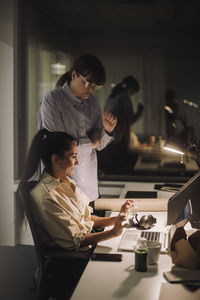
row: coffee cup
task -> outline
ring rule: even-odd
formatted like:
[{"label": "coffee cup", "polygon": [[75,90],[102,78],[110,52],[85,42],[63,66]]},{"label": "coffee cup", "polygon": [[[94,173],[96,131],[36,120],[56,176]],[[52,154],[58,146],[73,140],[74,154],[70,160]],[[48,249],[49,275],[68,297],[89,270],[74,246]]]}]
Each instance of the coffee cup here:
[{"label": "coffee cup", "polygon": [[151,265],[159,263],[158,262],[158,261],[160,253],[161,247],[161,243],[160,243],[156,241],[147,241],[148,254],[147,255],[147,264]]}]

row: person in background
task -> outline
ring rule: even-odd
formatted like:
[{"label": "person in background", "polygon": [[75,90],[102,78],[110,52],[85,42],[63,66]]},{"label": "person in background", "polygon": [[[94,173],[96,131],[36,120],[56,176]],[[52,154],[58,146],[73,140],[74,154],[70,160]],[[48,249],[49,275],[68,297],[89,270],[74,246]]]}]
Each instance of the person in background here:
[{"label": "person in background", "polygon": [[[78,145],[77,140],[70,135],[64,132],[50,132],[46,129],[42,129],[35,135],[30,148],[22,177],[19,186],[19,191],[30,180],[35,173],[42,159],[44,165],[44,169],[40,179],[36,185],[30,192],[32,199],[31,206],[40,235],[41,243],[46,247],[51,249],[60,247],[66,250],[80,250],[85,251],[89,250],[90,246],[97,244],[98,242],[113,238],[121,234],[126,224],[126,220],[130,209],[133,205],[133,200],[126,200],[122,206],[118,215],[114,217],[100,217],[91,215],[92,208],[88,206],[90,200],[84,192],[76,185],[75,181],[71,179],[73,171],[78,164]],[[106,227],[112,225],[111,229],[93,233],[92,229],[98,227]],[[22,211],[20,219],[22,223],[24,216]]]},{"label": "person in background", "polygon": [[38,111],[38,129],[45,128],[50,131],[62,131],[72,135],[79,140],[78,151],[78,156],[79,164],[75,168],[72,176],[75,180],[78,186],[84,191],[91,201],[94,201],[98,196],[97,165],[97,159],[96,150],[100,151],[113,139],[112,134],[117,122],[117,118],[111,113],[105,110],[102,116],[100,108],[96,98],[92,94],[104,85],[106,78],[104,67],[98,58],[92,54],[85,54],[75,60],[70,70],[61,76],[56,85],[56,89],[49,92],[43,99]]},{"label": "person in background", "polygon": [[[143,113],[144,108],[143,104],[139,103],[135,113],[132,105],[131,96],[138,92],[140,88],[137,80],[132,76],[127,76],[111,90],[111,94],[109,96],[106,100],[105,105],[105,109],[113,113],[117,118],[117,124],[116,128],[114,132],[114,141],[105,150],[98,154],[99,162],[99,172],[111,173],[116,174],[128,174],[132,173],[135,163],[137,159],[137,154],[132,152],[131,142],[133,139],[131,140],[131,128],[141,117]],[[120,160],[122,164],[119,166],[117,162]]]},{"label": "person in background", "polygon": [[184,144],[189,142],[190,140],[189,136],[193,133],[193,131],[192,127],[188,127],[187,120],[185,115],[181,115],[180,110],[181,106],[181,102],[177,96],[175,91],[172,89],[167,89],[165,95],[165,106],[166,128],[166,137],[168,142],[171,142],[177,145],[181,146]]},{"label": "person in background", "polygon": [[111,93],[107,99],[105,105],[105,109],[113,113],[117,117],[118,121],[117,125],[115,138],[116,138],[115,142],[123,140],[128,144],[130,136],[131,125],[135,124],[139,118],[141,118],[144,108],[143,104],[139,103],[135,113],[132,105],[131,96],[138,92],[140,88],[137,80],[132,76],[127,76],[111,90]]}]

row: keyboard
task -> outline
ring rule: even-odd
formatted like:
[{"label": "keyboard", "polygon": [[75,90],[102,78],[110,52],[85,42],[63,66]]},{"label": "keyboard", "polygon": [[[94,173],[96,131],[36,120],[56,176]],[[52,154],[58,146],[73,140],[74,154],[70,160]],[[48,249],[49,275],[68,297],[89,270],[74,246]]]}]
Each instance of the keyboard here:
[{"label": "keyboard", "polygon": [[142,237],[143,237],[150,241],[157,241],[161,243],[161,253],[167,253],[169,249],[169,230],[163,231],[159,231],[131,230],[125,230],[122,236],[118,249],[119,251],[123,251],[134,252],[134,249],[136,245],[137,239],[137,238]]},{"label": "keyboard", "polygon": [[158,241],[159,243],[160,233],[161,232],[146,231],[142,231],[141,236],[142,237],[143,237],[150,241]]}]

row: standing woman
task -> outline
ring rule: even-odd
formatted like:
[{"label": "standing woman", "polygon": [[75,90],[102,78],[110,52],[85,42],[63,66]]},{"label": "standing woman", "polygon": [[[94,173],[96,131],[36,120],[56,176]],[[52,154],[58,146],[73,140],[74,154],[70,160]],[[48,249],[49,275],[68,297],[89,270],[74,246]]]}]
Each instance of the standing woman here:
[{"label": "standing woman", "polygon": [[38,111],[38,129],[45,128],[50,131],[63,131],[75,137],[79,141],[78,154],[79,165],[74,168],[73,177],[77,184],[86,194],[90,199],[90,201],[94,201],[98,196],[97,165],[97,159],[96,150],[102,150],[106,145],[112,141],[112,133],[115,128],[117,121],[116,117],[107,111],[104,112],[102,118],[100,108],[96,98],[92,94],[104,85],[106,79],[104,67],[98,58],[91,54],[86,54],[75,60],[71,69],[60,78],[57,83],[56,88],[48,93],[43,99]]}]

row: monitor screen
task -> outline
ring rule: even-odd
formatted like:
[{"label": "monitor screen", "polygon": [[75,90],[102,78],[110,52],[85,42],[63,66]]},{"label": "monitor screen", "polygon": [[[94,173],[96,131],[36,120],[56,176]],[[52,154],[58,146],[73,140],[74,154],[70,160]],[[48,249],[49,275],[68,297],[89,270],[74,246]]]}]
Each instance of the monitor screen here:
[{"label": "monitor screen", "polygon": [[168,202],[168,212],[167,223],[168,225],[176,223],[176,221],[180,217],[186,206],[190,205],[190,218],[189,220],[193,228],[200,228],[200,171],[199,171],[170,198]]},{"label": "monitor screen", "polygon": [[191,220],[192,212],[192,210],[191,201],[189,200],[185,207],[182,211],[179,216],[175,221],[173,224],[176,224],[177,229],[179,227],[183,227],[187,222]]}]

